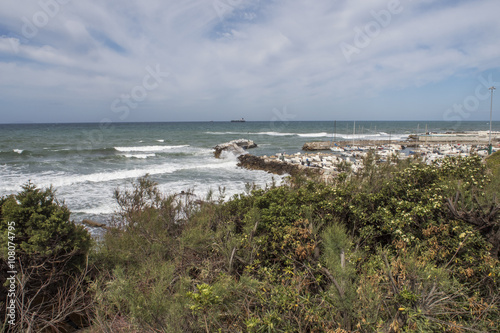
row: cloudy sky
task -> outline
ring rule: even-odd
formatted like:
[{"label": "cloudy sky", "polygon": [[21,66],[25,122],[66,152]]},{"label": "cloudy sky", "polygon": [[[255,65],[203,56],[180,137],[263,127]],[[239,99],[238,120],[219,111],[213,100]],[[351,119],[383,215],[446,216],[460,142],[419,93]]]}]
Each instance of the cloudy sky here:
[{"label": "cloudy sky", "polygon": [[[243,117],[249,120],[268,120],[276,115],[276,110],[283,110],[296,120],[489,120],[490,97],[488,86],[499,85],[496,94],[500,111],[500,0],[373,0],[369,1],[325,0],[131,0],[125,1],[95,0],[51,0],[29,1],[0,0],[0,123],[25,122],[98,122],[104,119],[115,121],[165,121],[226,120]],[[500,112],[494,112],[494,120],[500,120]]]}]

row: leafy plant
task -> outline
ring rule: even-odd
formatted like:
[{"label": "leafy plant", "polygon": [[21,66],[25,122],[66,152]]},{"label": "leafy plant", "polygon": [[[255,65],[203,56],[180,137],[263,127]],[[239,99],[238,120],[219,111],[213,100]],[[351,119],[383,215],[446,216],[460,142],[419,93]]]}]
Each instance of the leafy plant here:
[{"label": "leafy plant", "polygon": [[[15,268],[8,266],[8,253],[2,250],[0,257],[0,268],[2,272],[17,271],[15,296],[17,317],[15,326],[9,328],[19,332],[42,331],[49,327],[63,329],[70,320],[82,323],[86,322],[87,311],[91,305],[86,281],[88,274],[87,257],[91,244],[91,237],[85,229],[69,220],[70,213],[67,207],[56,199],[53,188],[39,189],[29,181],[17,195],[1,198],[0,203],[1,216],[0,225],[0,248],[5,249],[14,247],[13,255]],[[0,291],[3,296],[7,294],[5,283],[7,276],[2,274],[0,278]],[[5,318],[5,306],[1,306],[0,317]]]}]

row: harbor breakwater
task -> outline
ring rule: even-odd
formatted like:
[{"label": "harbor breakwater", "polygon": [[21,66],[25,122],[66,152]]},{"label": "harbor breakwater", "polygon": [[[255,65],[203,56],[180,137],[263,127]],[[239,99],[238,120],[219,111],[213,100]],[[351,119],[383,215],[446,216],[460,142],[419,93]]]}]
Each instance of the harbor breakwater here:
[{"label": "harbor breakwater", "polygon": [[269,172],[274,174],[281,175],[288,174],[292,176],[300,174],[304,174],[307,176],[320,176],[324,174],[324,170],[320,168],[314,167],[310,167],[299,164],[292,164],[288,162],[266,157],[255,156],[250,154],[243,154],[238,157],[239,163],[236,165],[252,170],[261,170]]},{"label": "harbor breakwater", "polygon": [[[333,147],[344,147],[352,145],[361,146],[369,146],[373,147],[397,143],[401,144],[407,147],[417,147],[422,144],[426,143],[439,144],[458,144],[481,145],[487,145],[489,142],[489,131],[470,131],[472,132],[454,133],[430,133],[415,135],[410,135],[404,140],[366,140],[320,141],[307,142],[303,145],[302,150],[307,151],[315,151],[328,150]],[[491,132],[491,142],[494,147],[500,147],[500,132]]]},{"label": "harbor breakwater", "polygon": [[[337,142],[329,141],[316,141],[312,142],[306,142],[302,147],[302,151],[314,151],[329,150],[333,147],[344,147],[352,145],[354,143],[351,141],[335,141]],[[356,140],[356,145],[371,146],[377,146],[389,144],[400,141],[388,140]],[[404,141],[406,146],[410,146],[416,143]]]},{"label": "harbor breakwater", "polygon": [[[271,156],[253,156],[240,147],[249,147],[256,146],[252,141],[250,145],[246,139],[239,139],[238,144],[231,142],[219,145],[215,148],[222,147],[237,156],[238,160],[237,166],[251,170],[260,170],[279,175],[287,174],[293,176],[300,174],[310,177],[318,178],[325,181],[329,181],[341,172],[349,170],[356,173],[364,168],[365,157],[369,154],[373,154],[373,162],[378,163],[386,162],[395,159],[417,158],[428,164],[448,156],[467,156],[476,154],[484,158],[488,156],[487,146],[474,144],[460,143],[453,144],[447,143],[438,143],[424,144],[419,141],[413,142],[401,141],[397,144],[389,144],[390,141],[367,141],[359,146],[349,146],[346,141],[332,147],[332,142],[314,142],[304,144],[303,149],[305,153],[298,152],[292,155],[281,153]],[[216,150],[215,155],[220,157],[221,149]],[[493,151],[497,150],[498,143],[496,142]],[[318,152],[322,150],[328,150],[329,152]]]},{"label": "harbor breakwater", "polygon": [[275,156],[270,157],[264,156],[256,156],[249,153],[245,150],[257,147],[257,145],[251,140],[243,139],[240,139],[220,144],[214,147],[214,156],[217,158],[221,158],[222,153],[226,151],[237,156],[238,162],[237,166],[251,170],[260,170],[279,175],[283,175],[287,174],[293,176],[300,174],[310,177],[317,176],[322,176],[325,174],[325,170],[315,165],[306,165],[306,163],[291,163],[283,154],[281,160]]}]

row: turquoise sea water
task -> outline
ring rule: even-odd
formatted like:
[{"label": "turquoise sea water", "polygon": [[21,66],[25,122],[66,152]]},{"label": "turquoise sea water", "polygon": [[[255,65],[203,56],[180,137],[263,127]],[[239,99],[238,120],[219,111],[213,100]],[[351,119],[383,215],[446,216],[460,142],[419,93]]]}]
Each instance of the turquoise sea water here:
[{"label": "turquoise sea water", "polygon": [[[259,146],[249,152],[258,155],[272,155],[279,152],[298,153],[305,142],[325,140],[382,139],[402,140],[417,132],[423,133],[427,125],[428,131],[436,132],[489,130],[489,122],[464,122],[458,123],[436,122],[378,122],[372,121],[356,122],[356,134],[352,135],[354,122],[324,122],[248,122],[242,123],[219,122],[149,123],[89,124],[25,124],[0,125],[0,196],[18,192],[28,180],[42,187],[53,185],[57,192],[58,198],[63,199],[73,213],[72,218],[77,221],[88,217],[105,223],[117,208],[112,197],[114,189],[130,186],[130,182],[147,173],[156,181],[164,192],[173,193],[193,189],[197,195],[204,196],[210,189],[218,193],[219,186],[225,187],[227,196],[244,191],[246,183],[255,183],[262,186],[272,181],[273,176],[265,172],[245,170],[237,167],[237,159],[229,154],[222,159],[214,159],[212,147],[220,143],[242,138],[254,140]],[[500,131],[500,122],[494,122],[493,130]]]}]

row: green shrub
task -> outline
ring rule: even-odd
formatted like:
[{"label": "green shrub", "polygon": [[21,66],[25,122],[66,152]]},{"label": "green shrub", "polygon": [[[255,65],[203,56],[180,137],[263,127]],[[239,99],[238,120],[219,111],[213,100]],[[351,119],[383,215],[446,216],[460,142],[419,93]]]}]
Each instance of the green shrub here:
[{"label": "green shrub", "polygon": [[99,303],[106,304],[97,321],[112,321],[111,330],[120,331],[119,322],[129,323],[130,330],[205,332],[358,332],[495,331],[499,307],[500,267],[494,245],[498,223],[498,204],[493,194],[485,191],[492,182],[481,160],[476,157],[446,159],[430,166],[416,160],[376,164],[373,155],[371,164],[357,175],[351,175],[330,185],[301,178],[292,180],[289,185],[264,189],[248,188],[248,194],[235,196],[226,202],[209,198],[201,203],[182,197],[161,195],[150,181],[140,180],[138,189],[117,195],[122,205],[122,224],[109,232],[101,246],[103,261],[113,262],[98,289]]},{"label": "green shrub", "polygon": [[118,266],[113,272],[111,280],[97,288],[96,296],[100,302],[96,302],[96,317],[94,321],[98,323],[112,331],[116,329],[113,319],[120,315],[126,316],[126,321],[137,330],[144,331],[183,332],[187,325],[182,319],[185,305],[184,298],[176,296],[177,287],[175,276],[175,268],[170,262],[160,262],[147,258],[138,268],[125,270]]},{"label": "green shrub", "polygon": [[21,257],[27,256],[44,258],[46,257],[63,255],[74,252],[76,255],[85,256],[91,245],[90,236],[84,228],[70,221],[70,212],[67,207],[56,199],[54,190],[50,188],[43,190],[37,188],[33,183],[27,183],[21,192],[16,195],[2,199],[2,217],[0,228],[2,235],[0,243],[4,249],[7,238],[7,222],[14,222],[16,235],[17,255]]},{"label": "green shrub", "polygon": [[[87,274],[86,258],[91,245],[90,235],[83,227],[70,221],[70,213],[67,207],[56,199],[54,190],[50,188],[43,190],[28,182],[18,194],[1,199],[0,244],[2,251],[0,255],[0,268],[2,272],[7,271],[7,253],[2,249],[7,249],[7,240],[15,242],[16,295],[16,309],[17,317],[14,331],[23,332],[29,328],[35,331],[42,331],[48,327],[63,328],[71,316],[83,324],[86,320],[86,312],[91,303],[89,301],[86,278]],[[2,294],[6,293],[5,284],[6,276],[2,275],[0,281]],[[0,317],[5,318],[5,307],[1,307]]]}]

